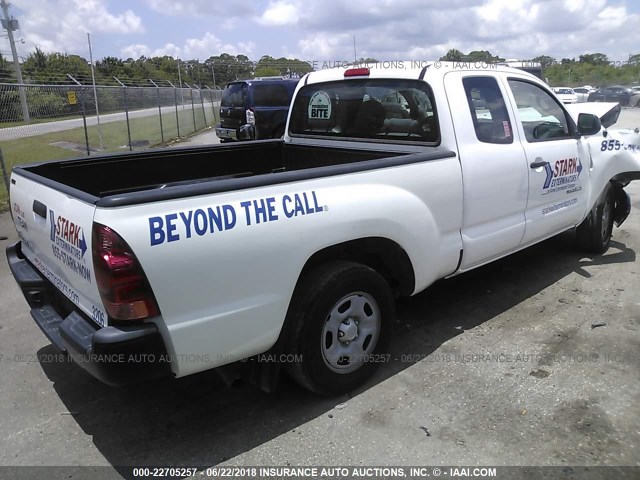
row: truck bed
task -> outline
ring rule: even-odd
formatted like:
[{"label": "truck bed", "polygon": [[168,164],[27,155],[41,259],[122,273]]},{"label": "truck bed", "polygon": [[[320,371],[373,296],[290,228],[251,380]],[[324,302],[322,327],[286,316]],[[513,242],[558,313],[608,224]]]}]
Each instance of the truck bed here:
[{"label": "truck bed", "polygon": [[16,167],[17,173],[98,206],[111,207],[241,189],[318,177],[365,170],[452,156],[454,152],[409,154],[397,152],[361,150],[285,144],[282,140],[268,140],[241,144],[206,146],[202,147],[107,155],[92,158],[50,162]]}]

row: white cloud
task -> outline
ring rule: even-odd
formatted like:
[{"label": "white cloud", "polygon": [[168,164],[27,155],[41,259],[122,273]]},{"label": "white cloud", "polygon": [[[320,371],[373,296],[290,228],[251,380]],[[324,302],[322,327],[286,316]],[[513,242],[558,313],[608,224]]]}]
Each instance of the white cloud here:
[{"label": "white cloud", "polygon": [[299,6],[285,1],[277,1],[275,2],[271,2],[268,7],[263,13],[258,20],[258,23],[268,26],[277,26],[292,25],[298,22],[300,17],[299,10]]},{"label": "white cloud", "polygon": [[146,45],[142,44],[133,44],[126,47],[121,50],[121,55],[123,59],[129,59],[127,58],[137,59],[142,56],[149,57],[152,50]]},{"label": "white cloud", "polygon": [[202,38],[188,38],[181,47],[173,43],[167,43],[163,46],[158,48],[152,48],[144,44],[134,44],[124,47],[121,51],[122,58],[132,58],[136,59],[142,56],[149,57],[164,56],[166,55],[186,60],[193,59],[205,60],[211,56],[215,56],[225,52],[233,55],[244,54],[248,56],[252,54],[256,46],[255,42],[240,42],[236,45],[224,42],[212,33],[206,32]]},{"label": "white cloud", "polygon": [[250,2],[218,2],[210,0],[190,0],[186,1],[166,0],[144,0],[144,3],[153,10],[165,15],[173,16],[177,15],[198,17],[205,16],[213,16],[225,18],[238,17],[249,15],[253,15],[254,10]]},{"label": "white cloud", "polygon": [[221,28],[226,31],[230,31],[235,29],[238,24],[239,20],[238,18],[226,18],[222,23]]},{"label": "white cloud", "polygon": [[345,56],[339,57],[336,52],[343,50],[343,46],[348,43],[353,41],[352,37],[346,34],[326,36],[311,35],[299,41],[298,45],[301,51],[300,58],[311,61],[330,60],[344,60]]},{"label": "white cloud", "polygon": [[74,10],[68,13],[65,19],[65,27],[71,27],[73,21],[86,21],[91,30],[96,32],[111,33],[140,33],[144,32],[144,28],[142,24],[142,19],[131,10],[127,10],[120,14],[116,15],[110,13],[102,0],[71,0],[71,6]]},{"label": "white cloud", "polygon": [[94,55],[122,55],[130,57],[165,55],[204,59],[221,53],[244,54],[255,60],[264,55],[284,55],[312,61],[349,61],[353,59],[353,40],[355,35],[358,57],[371,57],[383,60],[415,59],[422,60],[437,58],[453,47],[467,53],[472,50],[487,50],[502,57],[527,59],[544,54],[560,59],[600,51],[613,60],[625,60],[629,54],[640,53],[640,17],[631,3],[618,0],[432,0],[325,0],[319,2],[304,0],[262,0],[229,4],[207,0],[145,0],[138,2],[123,0],[11,0],[18,10],[22,28],[18,35],[27,41],[19,54],[27,55],[36,45],[46,51],[60,51],[87,56],[86,31],[95,34]]},{"label": "white cloud", "polygon": [[86,51],[86,32],[101,34],[137,34],[145,31],[142,19],[131,10],[115,13],[109,11],[105,0],[15,0],[11,2],[23,12],[20,18],[21,29],[20,34],[25,40],[24,53],[38,47],[47,52],[56,51],[77,53]]},{"label": "white cloud", "polygon": [[502,57],[528,59],[544,54],[558,58],[573,57],[586,53],[601,52],[613,59],[625,60],[628,54],[640,52],[640,15],[629,12],[625,5],[605,0],[476,0],[470,3],[459,0],[438,0],[428,3],[421,0],[353,0],[346,2],[335,0],[325,0],[321,3],[290,0],[299,17],[296,24],[301,35],[294,53],[305,59],[336,59],[349,60],[353,58],[353,36],[356,40],[358,57],[372,57],[382,60],[407,59],[433,59],[442,55],[452,47],[465,52],[476,50],[487,50]]}]

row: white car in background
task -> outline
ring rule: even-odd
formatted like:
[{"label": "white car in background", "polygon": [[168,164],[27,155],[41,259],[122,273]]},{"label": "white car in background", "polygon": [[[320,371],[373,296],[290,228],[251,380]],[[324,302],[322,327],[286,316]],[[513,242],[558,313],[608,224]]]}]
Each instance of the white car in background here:
[{"label": "white car in background", "polygon": [[577,97],[577,102],[580,103],[587,102],[588,100],[589,93],[590,93],[595,90],[587,87],[576,87],[578,88],[573,88],[573,90]]},{"label": "white car in background", "polygon": [[578,103],[578,97],[572,88],[566,87],[554,87],[553,90],[557,97],[565,104],[569,104]]}]

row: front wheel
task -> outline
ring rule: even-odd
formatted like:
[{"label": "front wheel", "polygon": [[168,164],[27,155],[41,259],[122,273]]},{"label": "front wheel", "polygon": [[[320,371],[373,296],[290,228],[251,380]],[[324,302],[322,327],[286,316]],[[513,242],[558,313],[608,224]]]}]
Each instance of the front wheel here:
[{"label": "front wheel", "polygon": [[294,354],[295,361],[286,364],[287,371],[302,386],[318,394],[335,395],[352,390],[366,381],[373,373],[377,364],[382,362],[388,345],[394,312],[393,296],[385,279],[373,269],[355,262],[342,261],[326,265],[312,271],[303,278],[292,302],[287,318],[292,326],[292,333],[289,340],[288,351]]},{"label": "front wheel", "polygon": [[577,227],[576,231],[578,244],[580,248],[588,252],[600,254],[605,252],[609,246],[612,234],[614,218],[614,212],[615,202],[612,184],[608,183],[595,205],[581,224]]}]

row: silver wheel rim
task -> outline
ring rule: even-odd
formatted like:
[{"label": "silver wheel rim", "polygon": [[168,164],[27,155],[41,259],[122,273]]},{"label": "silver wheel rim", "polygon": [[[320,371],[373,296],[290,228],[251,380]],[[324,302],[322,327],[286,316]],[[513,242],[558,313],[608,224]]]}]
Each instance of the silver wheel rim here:
[{"label": "silver wheel rim", "polygon": [[609,227],[611,216],[611,208],[612,204],[611,199],[607,197],[603,206],[601,221],[601,231],[602,241],[605,242],[608,240],[609,232]]},{"label": "silver wheel rim", "polygon": [[345,296],[333,306],[325,321],[320,339],[322,356],[325,364],[331,371],[342,374],[350,373],[355,371],[367,362],[367,356],[373,352],[380,336],[381,324],[381,315],[377,302],[369,294],[362,292],[354,292]]}]

